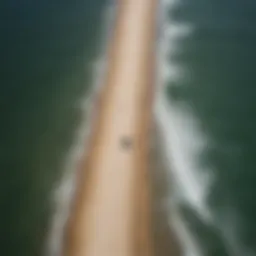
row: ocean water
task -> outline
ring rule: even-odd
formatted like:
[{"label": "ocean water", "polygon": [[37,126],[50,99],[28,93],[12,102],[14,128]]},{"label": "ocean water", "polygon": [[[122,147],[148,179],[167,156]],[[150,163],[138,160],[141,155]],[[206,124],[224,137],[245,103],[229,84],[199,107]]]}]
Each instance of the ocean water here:
[{"label": "ocean water", "polygon": [[[157,85],[155,112],[159,143],[162,150],[170,187],[165,207],[168,212],[170,228],[175,231],[181,243],[184,256],[252,256],[256,254],[256,204],[254,199],[256,179],[255,167],[256,125],[254,118],[256,107],[254,99],[256,95],[254,70],[256,53],[256,3],[251,0],[160,0],[157,60]],[[15,0],[0,2],[1,38],[0,42],[1,58],[0,109],[1,113],[0,140],[0,192],[0,237],[1,255],[15,255],[28,256],[45,255],[58,256],[62,229],[66,216],[66,208],[72,189],[70,176],[65,179],[67,170],[72,174],[73,162],[80,151],[77,142],[88,124],[86,120],[87,99],[98,75],[97,68],[102,66],[102,27],[106,26],[102,17],[111,1],[104,0],[50,1]]]},{"label": "ocean water", "polygon": [[0,43],[1,59],[0,108],[1,113],[0,138],[0,187],[1,191],[0,200],[0,239],[1,255],[12,256],[17,255],[32,256],[41,255],[45,249],[51,226],[51,221],[54,210],[54,194],[65,169],[74,140],[76,136],[76,132],[84,118],[83,102],[92,84],[95,64],[100,46],[100,28],[102,24],[102,13],[105,8],[106,1],[102,0],[86,1],[82,0],[72,1],[57,1],[5,0],[0,3],[1,37]]},{"label": "ocean water", "polygon": [[170,179],[173,185],[170,191],[170,204],[169,208],[170,224],[176,229],[184,248],[184,255],[222,256],[250,255],[256,255],[255,216],[256,212],[255,191],[256,174],[254,170],[255,166],[256,124],[254,116],[256,109],[255,99],[256,93],[255,85],[256,79],[254,73],[256,49],[256,3],[252,1],[234,1],[168,0],[162,2],[161,21],[161,35],[159,41],[159,73],[158,82],[160,87],[155,114],[157,118],[166,160],[169,170]]}]

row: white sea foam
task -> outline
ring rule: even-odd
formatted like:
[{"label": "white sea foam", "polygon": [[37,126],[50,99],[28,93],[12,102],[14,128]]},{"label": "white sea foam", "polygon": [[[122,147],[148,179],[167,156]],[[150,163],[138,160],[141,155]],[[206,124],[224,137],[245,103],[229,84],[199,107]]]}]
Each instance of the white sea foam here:
[{"label": "white sea foam", "polygon": [[[206,137],[200,129],[198,123],[189,106],[184,103],[173,102],[167,99],[165,88],[175,81],[175,85],[180,83],[187,78],[187,71],[171,58],[180,51],[179,44],[181,40],[193,33],[193,26],[190,24],[183,24],[172,21],[170,15],[171,9],[178,5],[180,1],[168,0],[164,0],[160,12],[161,17],[160,36],[158,44],[158,74],[157,81],[158,87],[155,113],[160,133],[161,144],[164,152],[166,161],[169,168],[170,178],[175,185],[175,200],[188,204],[200,216],[202,220],[208,223],[212,223],[212,218],[211,213],[207,206],[206,199],[213,178],[209,175],[210,171],[202,168],[198,162],[200,155],[208,142]],[[201,256],[200,251],[180,215],[170,210],[170,217],[184,248],[185,256]],[[174,193],[170,191],[170,197]]]},{"label": "white sea foam", "polygon": [[211,218],[210,213],[205,202],[208,191],[210,180],[208,176],[202,174],[203,170],[201,170],[196,161],[203,149],[205,143],[203,139],[200,135],[197,128],[195,119],[187,113],[185,108],[181,106],[178,108],[173,108],[173,106],[168,106],[165,99],[161,97],[161,102],[157,107],[158,122],[160,129],[162,140],[162,144],[166,157],[166,161],[168,161],[168,165],[172,174],[172,178],[179,189],[179,194],[182,199],[191,205],[205,220],[210,221]]}]

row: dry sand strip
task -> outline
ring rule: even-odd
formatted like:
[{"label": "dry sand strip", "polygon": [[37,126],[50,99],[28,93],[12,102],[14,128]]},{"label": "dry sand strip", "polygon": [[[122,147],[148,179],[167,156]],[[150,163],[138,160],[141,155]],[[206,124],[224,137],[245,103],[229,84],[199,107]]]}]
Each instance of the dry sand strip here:
[{"label": "dry sand strip", "polygon": [[149,256],[153,254],[151,215],[151,199],[149,185],[148,161],[151,126],[151,120],[152,98],[154,82],[155,33],[156,27],[157,0],[119,0],[119,5],[114,36],[111,46],[104,86],[98,106],[97,120],[92,132],[88,155],[81,167],[77,184],[77,190],[66,234],[64,254],[68,256]]}]

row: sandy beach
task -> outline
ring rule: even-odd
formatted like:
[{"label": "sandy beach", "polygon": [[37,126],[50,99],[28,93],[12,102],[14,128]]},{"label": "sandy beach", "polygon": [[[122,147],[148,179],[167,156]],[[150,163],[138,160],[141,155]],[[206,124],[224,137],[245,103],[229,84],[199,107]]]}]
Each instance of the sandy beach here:
[{"label": "sandy beach", "polygon": [[148,161],[151,126],[152,98],[154,81],[156,13],[157,0],[124,0],[119,2],[116,26],[108,58],[108,66],[103,87],[97,108],[97,119],[92,131],[88,154],[78,175],[77,190],[68,226],[64,252],[71,256],[110,256],[153,255],[151,216],[151,199],[149,185]]}]

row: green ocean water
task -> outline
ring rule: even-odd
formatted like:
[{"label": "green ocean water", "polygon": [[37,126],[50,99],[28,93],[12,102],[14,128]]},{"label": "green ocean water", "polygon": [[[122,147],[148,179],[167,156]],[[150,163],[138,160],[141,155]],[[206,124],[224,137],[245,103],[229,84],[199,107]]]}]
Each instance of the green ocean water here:
[{"label": "green ocean water", "polygon": [[74,1],[41,1],[19,0],[5,1],[0,3],[1,37],[0,41],[1,57],[0,111],[0,187],[1,191],[0,200],[0,239],[1,255],[12,256],[17,255],[32,256],[41,255],[49,227],[51,208],[52,191],[60,178],[64,168],[63,164],[73,140],[74,134],[82,119],[82,112],[78,105],[89,89],[92,83],[93,66],[99,47],[100,28],[102,21],[102,14],[106,1],[100,0],[86,1],[82,0]]},{"label": "green ocean water", "polygon": [[[169,82],[166,91],[170,102],[177,105],[182,101],[190,110],[198,124],[198,128],[206,139],[207,144],[196,160],[200,169],[201,175],[208,174],[211,178],[210,186],[204,191],[206,198],[206,205],[212,216],[211,220],[204,220],[193,207],[188,204],[181,204],[184,220],[201,247],[202,255],[221,256],[232,255],[256,255],[256,204],[255,200],[256,188],[256,174],[255,170],[256,158],[256,138],[255,134],[256,126],[255,114],[256,110],[256,78],[255,74],[256,54],[256,2],[248,0],[221,1],[181,0],[170,8],[169,17],[169,24],[190,26],[191,33],[178,41],[178,50],[171,55],[169,60],[173,65],[186,71],[181,79]],[[203,182],[199,181],[194,188],[203,187]],[[196,141],[196,136],[191,135]]]}]

